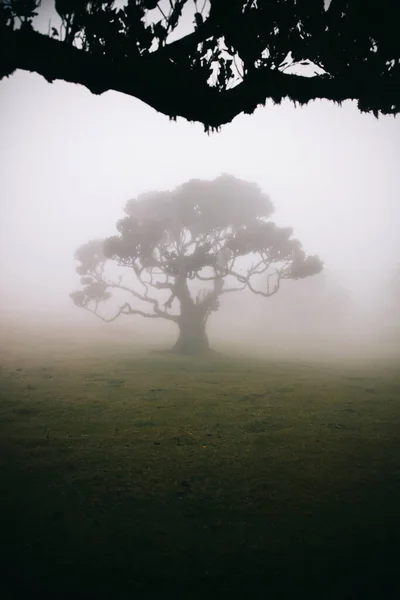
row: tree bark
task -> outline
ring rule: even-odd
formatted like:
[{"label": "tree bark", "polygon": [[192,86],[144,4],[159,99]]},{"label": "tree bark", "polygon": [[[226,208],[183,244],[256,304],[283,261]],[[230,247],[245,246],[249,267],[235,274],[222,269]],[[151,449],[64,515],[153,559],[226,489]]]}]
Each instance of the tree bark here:
[{"label": "tree bark", "polygon": [[179,331],[179,336],[173,350],[181,354],[200,354],[210,350],[208,338],[206,332],[206,320],[200,311],[194,311],[189,315],[182,315],[178,321]]}]

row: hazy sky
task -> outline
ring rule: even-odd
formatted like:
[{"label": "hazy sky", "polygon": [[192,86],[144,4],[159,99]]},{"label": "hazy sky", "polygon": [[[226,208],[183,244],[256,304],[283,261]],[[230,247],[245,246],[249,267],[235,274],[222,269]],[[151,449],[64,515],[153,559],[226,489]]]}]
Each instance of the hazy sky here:
[{"label": "hazy sky", "polygon": [[97,97],[82,87],[61,82],[49,84],[40,76],[19,71],[11,77],[0,81],[0,170],[1,219],[0,224],[0,308],[73,309],[68,293],[79,286],[73,256],[76,247],[91,238],[112,234],[125,201],[146,190],[170,188],[192,177],[212,178],[224,172],[259,183],[276,204],[275,220],[281,224],[291,225],[308,253],[318,253],[329,268],[366,298],[373,298],[380,294],[380,282],[389,276],[400,261],[400,190],[400,121],[391,117],[376,119],[370,115],[361,115],[352,103],[339,107],[319,100],[300,110],[288,102],[276,107],[270,103],[251,116],[239,116],[220,133],[207,136],[200,125],[179,121],[174,123],[136,99],[112,91]]}]

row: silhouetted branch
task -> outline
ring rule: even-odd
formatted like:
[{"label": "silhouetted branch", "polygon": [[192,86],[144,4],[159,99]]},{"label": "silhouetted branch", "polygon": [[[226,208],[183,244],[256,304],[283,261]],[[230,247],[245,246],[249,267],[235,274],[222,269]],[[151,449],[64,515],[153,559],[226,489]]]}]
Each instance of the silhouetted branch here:
[{"label": "silhouetted branch", "polygon": [[0,49],[0,78],[11,75],[16,69],[39,73],[48,81],[61,80],[82,85],[96,95],[112,90],[136,97],[171,118],[182,117],[188,120],[204,123],[206,129],[217,128],[231,121],[239,113],[251,114],[268,99],[279,104],[285,97],[301,105],[318,98],[334,101],[338,103],[353,99],[358,100],[358,109],[396,115],[400,105],[400,91],[399,78],[393,74],[375,74],[371,77],[355,76],[354,71],[342,76],[321,75],[310,77],[285,73],[265,67],[254,68],[246,74],[242,82],[232,88],[219,91],[187,66],[173,60],[174,51],[186,44],[194,47],[201,36],[198,30],[182,39],[166,46],[161,50],[136,58],[119,58],[117,61],[79,49],[69,44],[28,29],[13,30],[7,29],[1,32]]}]

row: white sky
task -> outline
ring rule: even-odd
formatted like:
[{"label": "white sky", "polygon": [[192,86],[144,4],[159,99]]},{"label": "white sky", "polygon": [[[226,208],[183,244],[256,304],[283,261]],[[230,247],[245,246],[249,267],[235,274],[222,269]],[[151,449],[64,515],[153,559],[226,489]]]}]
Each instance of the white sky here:
[{"label": "white sky", "polygon": [[61,82],[48,84],[41,76],[20,72],[0,82],[0,112],[1,126],[0,149],[0,308],[75,310],[67,294],[78,286],[73,255],[76,247],[89,239],[114,233],[114,226],[126,201],[144,190],[170,188],[192,177],[212,178],[224,172],[259,183],[276,204],[275,221],[292,226],[308,253],[318,253],[330,269],[367,300],[380,296],[380,284],[391,275],[400,260],[400,168],[400,121],[391,117],[376,118],[359,114],[355,105],[348,103],[341,107],[325,102],[315,102],[300,110],[289,103],[261,108],[253,116],[239,116],[220,133],[207,136],[200,125],[179,121],[174,123],[136,99],[112,92],[96,97],[82,87]]}]

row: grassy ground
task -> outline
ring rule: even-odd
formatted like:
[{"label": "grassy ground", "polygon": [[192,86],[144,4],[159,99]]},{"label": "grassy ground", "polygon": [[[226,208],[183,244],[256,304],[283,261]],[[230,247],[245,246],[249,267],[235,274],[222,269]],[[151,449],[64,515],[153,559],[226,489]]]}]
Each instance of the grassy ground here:
[{"label": "grassy ground", "polygon": [[306,362],[240,360],[221,356],[196,360],[163,355],[134,356],[125,345],[112,351],[89,347],[74,351],[56,345],[1,353],[0,428],[2,578],[3,598],[235,598],[392,598],[396,587],[400,525],[400,376],[392,364],[340,365]]}]

